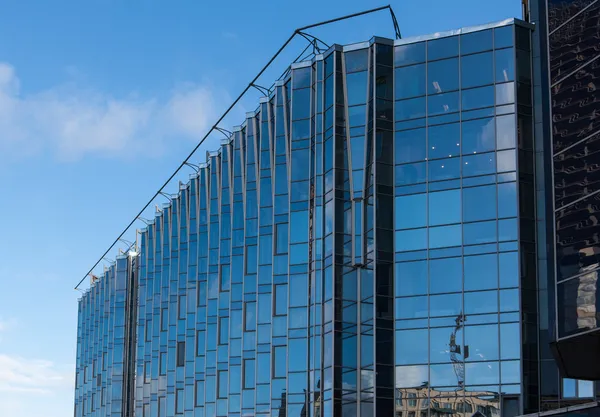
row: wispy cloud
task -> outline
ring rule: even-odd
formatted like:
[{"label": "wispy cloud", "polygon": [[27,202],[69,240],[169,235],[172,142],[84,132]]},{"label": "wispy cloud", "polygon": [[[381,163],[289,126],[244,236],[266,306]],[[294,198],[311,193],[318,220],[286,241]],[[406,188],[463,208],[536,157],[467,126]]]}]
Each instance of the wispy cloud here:
[{"label": "wispy cloud", "polygon": [[31,359],[0,354],[0,392],[23,393],[49,394],[58,390],[73,388],[73,378],[74,372],[71,366],[61,366],[46,360]]},{"label": "wispy cloud", "polygon": [[143,98],[134,93],[124,97],[119,97],[73,82],[31,94],[21,94],[22,82],[17,75],[15,68],[9,64],[0,62],[0,154],[24,156],[49,151],[60,159],[73,160],[89,154],[114,155],[128,151],[134,151],[146,154],[159,152],[175,139],[183,138],[200,139],[210,126],[218,110],[227,100],[227,95],[208,86],[188,83],[175,88],[166,99],[151,97]]}]

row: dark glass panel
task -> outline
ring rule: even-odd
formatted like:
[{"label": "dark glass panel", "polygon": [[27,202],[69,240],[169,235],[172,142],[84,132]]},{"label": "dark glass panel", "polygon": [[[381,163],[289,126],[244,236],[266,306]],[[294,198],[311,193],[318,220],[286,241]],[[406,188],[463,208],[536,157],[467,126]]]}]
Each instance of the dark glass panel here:
[{"label": "dark glass panel", "polygon": [[429,127],[428,132],[428,158],[430,159],[447,158],[457,156],[460,151],[460,124],[454,123],[450,124]]},{"label": "dark glass panel", "polygon": [[461,221],[461,195],[460,190],[450,190],[448,191],[429,193],[428,210],[429,226],[457,223]]},{"label": "dark glass panel", "polygon": [[347,73],[359,71],[366,71],[368,66],[368,54],[371,49],[363,49],[355,51],[349,52],[344,53],[346,68]]},{"label": "dark glass panel", "polygon": [[430,96],[427,103],[427,108],[428,116],[433,116],[440,115],[448,113],[459,112],[459,92],[452,92],[448,93]]},{"label": "dark glass panel", "polygon": [[430,293],[460,292],[462,289],[462,258],[448,258],[444,259],[430,260],[429,263],[430,285]]},{"label": "dark glass panel", "polygon": [[599,271],[596,269],[581,276],[562,283],[558,283],[557,289],[559,337],[563,337],[597,328],[600,321],[600,294],[598,294],[598,279]]},{"label": "dark glass panel", "polygon": [[462,122],[462,151],[463,155],[474,154],[494,150],[495,144],[495,133],[494,118],[488,118],[484,119],[479,119],[471,121]]},{"label": "dark glass panel", "polygon": [[513,28],[512,24],[511,26],[506,26],[494,29],[494,45],[495,49],[513,46],[514,42],[513,37]]},{"label": "dark glass panel", "polygon": [[464,34],[460,36],[460,51],[461,55],[484,51],[492,49],[493,43],[493,33],[491,29],[487,30]]},{"label": "dark glass panel", "polygon": [[426,178],[426,162],[420,162],[420,163],[397,165],[395,168],[395,185],[405,185],[416,184],[425,182]]},{"label": "dark glass panel", "polygon": [[[598,26],[600,19],[600,1],[596,3],[578,15],[572,18],[569,23],[562,26],[549,36],[551,83],[556,82],[585,64],[598,55]],[[562,9],[553,7],[549,8],[556,13],[569,13],[573,11],[582,3],[578,1],[564,6]]]},{"label": "dark glass panel", "polygon": [[400,163],[418,161],[424,160],[426,156],[426,133],[425,129],[415,129],[395,133],[395,162],[396,164]]},{"label": "dark glass panel", "polygon": [[600,165],[597,164],[600,159],[600,132],[560,154],[554,157],[554,167],[555,205],[557,208],[583,197],[592,192],[600,189]]},{"label": "dark glass panel", "polygon": [[398,121],[417,118],[424,117],[426,114],[426,100],[424,96],[419,98],[409,99],[395,102],[395,120]]},{"label": "dark glass panel", "polygon": [[402,196],[396,197],[395,206],[395,229],[406,229],[426,226],[427,216],[427,194],[416,194],[414,195]]}]

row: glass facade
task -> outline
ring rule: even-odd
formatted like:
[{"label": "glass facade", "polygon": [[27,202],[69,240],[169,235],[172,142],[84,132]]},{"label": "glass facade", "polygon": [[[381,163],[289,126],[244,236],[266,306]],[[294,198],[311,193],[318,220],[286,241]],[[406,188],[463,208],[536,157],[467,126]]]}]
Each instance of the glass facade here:
[{"label": "glass facade", "polygon": [[[397,41],[379,38],[360,44],[333,47],[310,61],[293,64],[287,74],[232,133],[164,207],[139,235],[139,254],[121,257],[80,301],[75,417],[135,415],[139,417],[194,416],[384,416],[419,417],[454,415],[514,416],[538,410],[538,326],[534,160],[530,25],[511,19],[498,24]],[[88,369],[107,351],[107,368],[94,368],[91,383]],[[118,373],[128,362],[131,373]]]}]

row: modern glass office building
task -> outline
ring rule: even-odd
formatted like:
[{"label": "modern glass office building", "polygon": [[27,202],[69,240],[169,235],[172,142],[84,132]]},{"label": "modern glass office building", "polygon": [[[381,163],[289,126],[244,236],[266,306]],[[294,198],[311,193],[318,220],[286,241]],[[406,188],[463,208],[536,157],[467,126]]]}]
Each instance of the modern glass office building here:
[{"label": "modern glass office building", "polygon": [[184,185],[140,232],[138,251],[121,256],[80,300],[75,416],[197,417],[236,416],[308,417],[329,416],[515,416],[543,409],[540,393],[539,255],[536,229],[536,143],[534,137],[531,24],[511,19],[500,23],[396,41],[382,38],[346,46],[336,45],[309,61],[294,63],[258,105]]}]

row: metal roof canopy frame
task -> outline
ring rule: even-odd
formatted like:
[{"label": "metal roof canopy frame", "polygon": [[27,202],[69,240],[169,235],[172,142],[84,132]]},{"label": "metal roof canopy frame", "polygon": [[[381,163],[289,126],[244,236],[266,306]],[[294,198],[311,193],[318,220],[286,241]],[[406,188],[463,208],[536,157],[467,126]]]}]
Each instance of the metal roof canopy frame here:
[{"label": "metal roof canopy frame", "polygon": [[[399,26],[391,5],[388,5],[363,11],[356,13],[335,18],[295,29],[292,34],[253,79],[244,89],[226,110],[170,176],[125,228],[104,253],[79,282],[74,289],[79,291],[79,287],[98,265],[122,238],[125,234],[159,195],[165,195],[163,190],[173,179],[184,166],[190,166],[189,161],[209,135],[215,131],[219,131],[223,133],[223,129],[218,126],[227,115],[237,104],[250,88],[259,87],[255,83],[280,54],[297,35],[301,36],[309,41],[307,48],[311,46],[317,47],[317,41],[324,43],[312,35],[304,33],[305,30],[377,12],[381,11],[388,10],[390,14],[394,28],[396,39],[401,39],[401,35]],[[133,244],[129,247],[128,251],[134,247]],[[262,92],[261,88],[256,89]],[[307,50],[305,49],[300,56]],[[313,39],[306,39],[309,37]]]}]

